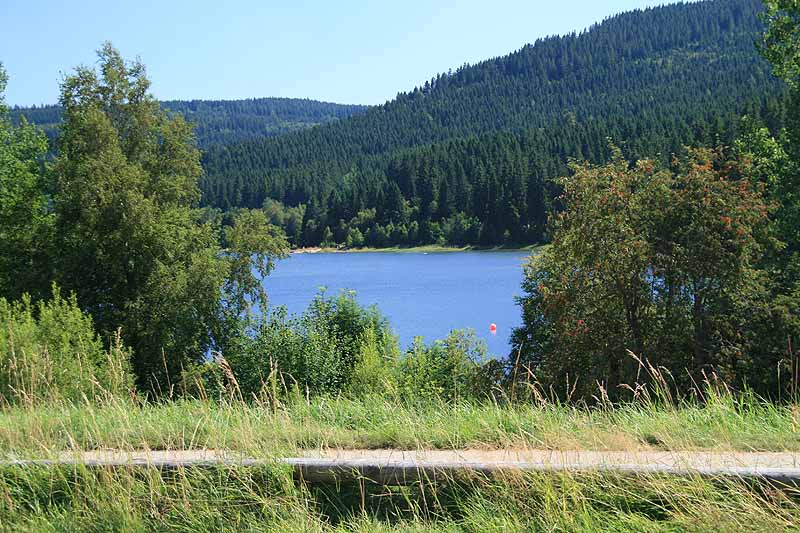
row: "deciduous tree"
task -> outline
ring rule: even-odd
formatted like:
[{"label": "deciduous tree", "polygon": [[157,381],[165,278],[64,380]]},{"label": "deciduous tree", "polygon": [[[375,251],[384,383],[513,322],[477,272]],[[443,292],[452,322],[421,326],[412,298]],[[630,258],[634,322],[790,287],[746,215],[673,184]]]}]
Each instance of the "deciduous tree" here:
[{"label": "deciduous tree", "polygon": [[48,294],[49,288],[48,248],[53,220],[48,208],[44,168],[44,158],[47,151],[47,138],[34,127],[27,124],[24,119],[19,126],[12,126],[3,98],[7,77],[0,63],[0,296],[12,300],[18,299],[25,292],[43,296]]},{"label": "deciduous tree", "polygon": [[79,304],[90,311],[101,331],[111,332],[121,325],[126,342],[134,348],[134,367],[141,387],[161,393],[168,391],[184,366],[203,359],[209,351],[225,341],[228,322],[264,296],[259,284],[254,282],[251,266],[267,274],[273,258],[283,255],[287,245],[283,237],[267,228],[265,217],[246,212],[226,232],[229,248],[224,252],[220,245],[220,228],[204,220],[196,206],[200,196],[197,182],[202,172],[191,126],[180,117],[167,115],[148,91],[150,86],[143,63],[127,61],[107,42],[98,53],[99,69],[80,67],[63,81],[61,95],[64,119],[55,166],[56,270],[59,285],[77,294]]},{"label": "deciduous tree", "polygon": [[553,244],[526,267],[525,296],[521,301],[525,326],[514,334],[515,347],[543,381],[560,387],[561,392],[578,381],[576,391],[586,396],[596,395],[599,381],[613,398],[620,395],[619,385],[637,381],[638,364],[627,351],[671,370],[679,381],[690,383],[681,376],[715,372],[732,382],[747,382],[750,370],[762,362],[752,361],[743,328],[767,292],[764,273],[757,268],[763,253],[769,209],[757,184],[743,176],[744,165],[724,157],[721,151],[696,150],[667,168],[645,160],[630,166],[617,150],[612,162],[606,165],[576,164],[570,177],[562,179],[564,211],[553,220]]}]

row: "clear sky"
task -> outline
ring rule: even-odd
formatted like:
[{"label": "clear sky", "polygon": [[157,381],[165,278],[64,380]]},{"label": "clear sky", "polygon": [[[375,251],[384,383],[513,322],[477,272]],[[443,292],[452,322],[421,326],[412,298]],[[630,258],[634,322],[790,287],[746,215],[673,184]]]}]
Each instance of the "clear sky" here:
[{"label": "clear sky", "polygon": [[664,0],[230,0],[0,0],[0,58],[10,77],[5,101],[12,105],[57,103],[59,79],[77,65],[95,63],[94,52],[104,40],[111,40],[126,58],[140,57],[147,66],[154,94],[160,99],[230,99],[271,96],[298,97],[345,103],[379,104],[451,68],[508,53],[539,37],[579,30],[618,12],[662,4]]}]

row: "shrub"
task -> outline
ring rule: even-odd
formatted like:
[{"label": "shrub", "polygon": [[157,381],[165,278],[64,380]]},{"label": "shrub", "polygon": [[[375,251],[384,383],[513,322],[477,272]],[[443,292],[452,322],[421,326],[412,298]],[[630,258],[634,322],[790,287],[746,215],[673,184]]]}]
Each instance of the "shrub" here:
[{"label": "shrub", "polygon": [[[233,386],[242,397],[250,399],[260,394],[265,384],[279,380],[284,388],[299,387],[304,393],[319,394],[381,390],[384,380],[392,376],[391,368],[397,357],[397,341],[389,330],[387,322],[374,307],[364,308],[358,304],[352,292],[344,292],[335,298],[328,297],[323,291],[318,294],[304,313],[300,317],[289,316],[283,307],[272,310],[249,328],[243,328],[236,343],[232,343],[223,358],[192,369],[184,376],[190,386],[184,390],[196,396],[204,389],[205,394],[220,394],[223,387]],[[227,376],[221,365],[228,365],[231,375]]]},{"label": "shrub", "polygon": [[360,346],[360,350],[352,376],[348,384],[347,390],[352,396],[357,397],[379,396],[388,394],[393,396],[397,391],[396,373],[398,361],[398,353],[397,342],[393,339],[389,340],[373,327],[369,327],[364,332]]},{"label": "shrub", "polygon": [[130,352],[122,344],[118,334],[107,351],[95,331],[91,317],[81,311],[74,295],[66,299],[62,297],[58,288],[54,286],[52,299],[34,304],[26,294],[21,301],[10,302],[0,297],[0,401],[5,404],[37,404],[61,400],[82,401],[94,401],[129,392],[132,383],[129,368]]},{"label": "shrub", "polygon": [[413,345],[399,362],[397,379],[400,394],[405,400],[414,401],[443,400],[456,402],[479,397],[490,392],[482,371],[486,354],[486,344],[477,338],[472,330],[453,330],[444,341],[435,341],[431,346],[426,346],[420,337],[415,338]]}]

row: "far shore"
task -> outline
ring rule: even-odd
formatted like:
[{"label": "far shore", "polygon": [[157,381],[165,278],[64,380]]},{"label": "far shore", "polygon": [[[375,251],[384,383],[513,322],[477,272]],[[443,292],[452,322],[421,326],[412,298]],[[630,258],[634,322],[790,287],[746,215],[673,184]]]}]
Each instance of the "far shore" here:
[{"label": "far shore", "polygon": [[398,246],[381,248],[361,247],[363,248],[329,247],[305,247],[292,249],[291,253],[296,254],[335,253],[355,253],[378,252],[407,253],[443,253],[473,251],[490,252],[517,252],[526,251],[531,252],[542,249],[547,245],[535,244],[536,245],[518,246],[494,246],[490,247],[474,246],[457,246],[431,245],[402,247]]}]

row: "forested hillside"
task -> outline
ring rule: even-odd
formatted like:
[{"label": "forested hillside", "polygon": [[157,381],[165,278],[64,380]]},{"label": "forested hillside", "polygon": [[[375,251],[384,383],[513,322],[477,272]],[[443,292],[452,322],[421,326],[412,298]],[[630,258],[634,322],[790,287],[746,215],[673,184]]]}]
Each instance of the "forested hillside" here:
[{"label": "forested hillside", "polygon": [[617,15],[580,33],[542,39],[509,55],[439,75],[386,104],[338,122],[279,137],[210,147],[204,156],[204,203],[218,208],[261,207],[267,201],[273,221],[283,225],[295,245],[344,243],[352,246],[446,242],[457,244],[490,244],[541,241],[551,198],[549,179],[565,173],[569,157],[603,162],[609,155],[609,139],[621,145],[627,157],[667,157],[687,145],[709,145],[732,140],[742,115],[754,116],[774,131],[783,124],[785,89],[753,46],[761,29],[759,0],[715,0],[667,6]]},{"label": "forested hillside", "polygon": [[[205,148],[215,144],[227,144],[291,132],[351,116],[365,110],[365,106],[345,105],[302,99],[276,98],[259,98],[242,100],[220,101],[200,100],[163,102],[162,107],[170,112],[183,114],[186,119],[194,124],[199,146]],[[61,108],[56,105],[36,107],[11,109],[12,120],[18,124],[20,115],[24,115],[28,121],[37,125],[46,131],[51,139],[55,136],[61,117]]]}]

